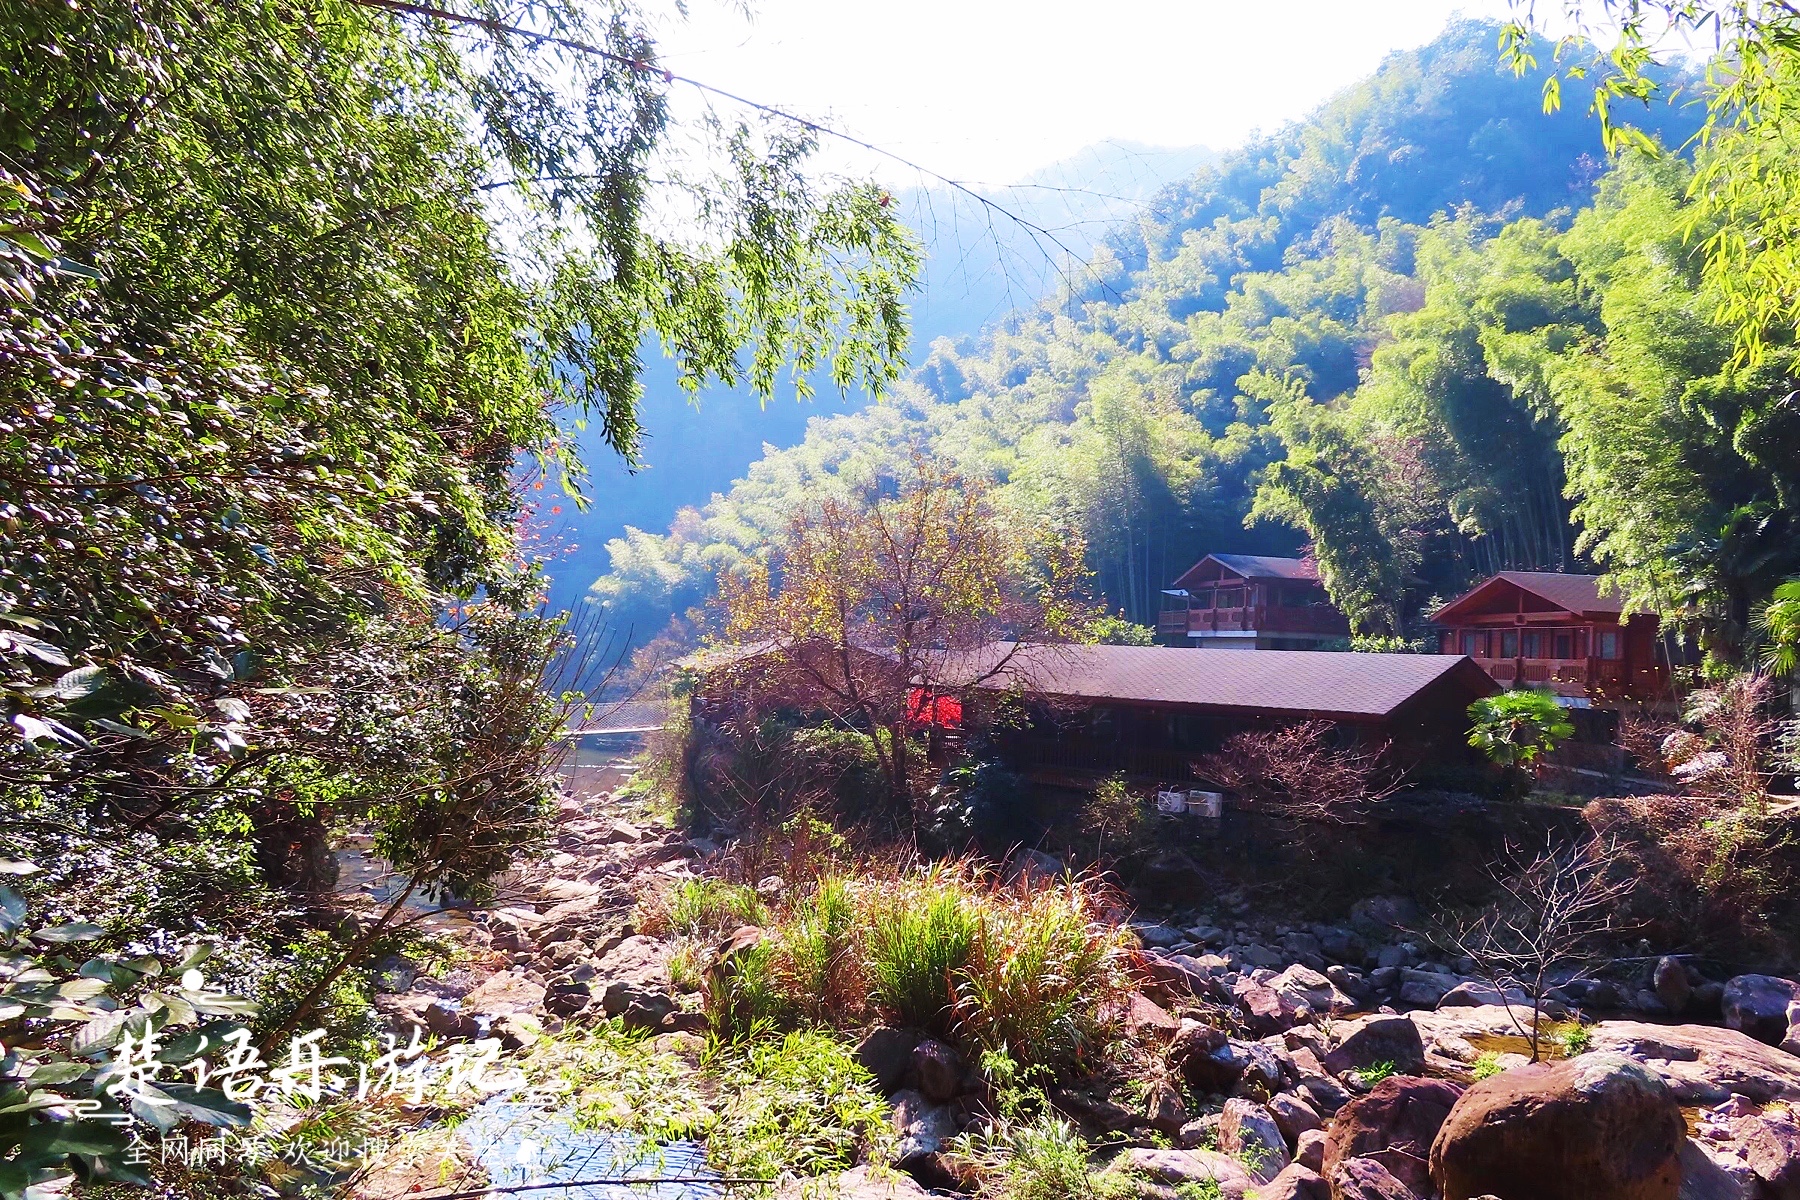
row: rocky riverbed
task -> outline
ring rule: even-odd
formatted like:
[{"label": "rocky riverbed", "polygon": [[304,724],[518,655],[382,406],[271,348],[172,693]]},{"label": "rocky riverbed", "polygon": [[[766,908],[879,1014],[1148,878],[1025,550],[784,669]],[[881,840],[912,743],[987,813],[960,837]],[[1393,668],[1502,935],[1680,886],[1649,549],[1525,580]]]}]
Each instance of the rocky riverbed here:
[{"label": "rocky riverbed", "polygon": [[[1543,1005],[1545,1063],[1528,1062],[1529,999],[1500,993],[1411,933],[1420,917],[1404,898],[1378,896],[1358,903],[1340,923],[1296,925],[1259,920],[1243,897],[1219,896],[1212,905],[1132,921],[1141,946],[1139,986],[1120,1023],[1160,1070],[1139,1088],[1053,1088],[1050,1100],[1085,1132],[1123,1147],[1112,1166],[1142,1195],[1217,1194],[1261,1200],[1527,1197],[1779,1200],[1800,1195],[1800,984],[1768,975],[1710,979],[1673,957],[1621,964],[1601,979],[1560,978]],[[418,1023],[447,1038],[493,1037],[520,1048],[561,1025],[605,1016],[690,1049],[705,1026],[700,997],[669,971],[674,943],[642,934],[631,923],[640,896],[716,869],[723,847],[655,825],[611,816],[604,802],[568,801],[554,857],[509,881],[503,903],[472,915],[462,963],[433,977],[390,963],[378,1004],[397,1024]],[[891,1102],[898,1176],[860,1170],[842,1179],[844,1195],[914,1195],[964,1184],[950,1141],[988,1119],[981,1078],[951,1047],[904,1029],[868,1029],[856,1052]],[[1059,872],[1060,863],[1027,854],[1008,866],[1012,872]]]}]

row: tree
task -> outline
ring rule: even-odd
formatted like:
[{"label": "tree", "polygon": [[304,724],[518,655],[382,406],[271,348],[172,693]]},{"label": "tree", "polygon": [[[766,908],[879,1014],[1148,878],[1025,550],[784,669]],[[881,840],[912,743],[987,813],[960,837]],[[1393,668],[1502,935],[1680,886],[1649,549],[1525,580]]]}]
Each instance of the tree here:
[{"label": "tree", "polygon": [[[784,362],[879,389],[902,369],[913,244],[876,186],[818,187],[806,171],[816,132],[789,122],[702,122],[713,152],[671,176],[673,143],[694,144],[670,117],[668,80],[636,10],[561,0],[445,8],[383,0],[0,3],[0,701],[0,837],[26,855],[53,836],[154,837],[222,870],[253,846],[263,875],[301,891],[327,882],[317,871],[281,872],[313,859],[331,822],[373,819],[385,850],[417,886],[470,894],[544,828],[538,809],[553,776],[562,714],[529,667],[566,633],[532,615],[537,584],[518,535],[535,484],[581,477],[559,423],[592,419],[628,461],[637,452],[637,370],[646,347],[669,352],[684,383],[743,378],[767,394]],[[100,894],[100,861],[71,865],[70,896]]]},{"label": "tree", "polygon": [[1373,807],[1399,790],[1401,778],[1387,760],[1388,744],[1355,747],[1342,744],[1330,722],[1315,719],[1268,730],[1253,730],[1232,734],[1218,753],[1205,756],[1196,763],[1200,775],[1235,793],[1249,809],[1277,817],[1309,833],[1365,823]]},{"label": "tree", "polygon": [[1767,603],[1757,613],[1753,626],[1754,631],[1762,637],[1764,646],[1761,667],[1777,678],[1795,674],[1800,668],[1800,579],[1792,579],[1778,586]]},{"label": "tree", "polygon": [[[1455,928],[1441,932],[1438,938],[1450,951],[1474,961],[1476,971],[1500,993],[1514,1027],[1529,1043],[1531,1061],[1538,1061],[1542,1048],[1541,1007],[1556,971],[1586,964],[1604,936],[1615,929],[1619,906],[1631,889],[1631,881],[1610,878],[1620,853],[1613,843],[1597,839],[1575,846],[1549,847],[1528,859],[1513,848],[1488,867],[1497,892],[1495,900]],[[1530,1023],[1520,1019],[1508,994],[1522,990],[1530,1004]]]},{"label": "tree", "polygon": [[761,658],[789,682],[785,692],[801,712],[814,711],[871,736],[891,803],[911,817],[915,835],[929,816],[929,800],[913,743],[921,691],[972,695],[987,684],[1011,678],[1024,650],[1047,640],[1078,640],[1091,616],[1077,589],[1085,581],[1080,540],[1057,530],[1020,528],[995,509],[982,485],[925,459],[917,459],[891,496],[858,501],[829,498],[801,507],[769,553],[721,581],[725,632],[735,643],[771,646]]},{"label": "tree", "polygon": [[1472,725],[1468,741],[1494,762],[1506,768],[1527,769],[1575,732],[1562,707],[1550,693],[1534,689],[1510,690],[1477,700],[1468,707]]}]

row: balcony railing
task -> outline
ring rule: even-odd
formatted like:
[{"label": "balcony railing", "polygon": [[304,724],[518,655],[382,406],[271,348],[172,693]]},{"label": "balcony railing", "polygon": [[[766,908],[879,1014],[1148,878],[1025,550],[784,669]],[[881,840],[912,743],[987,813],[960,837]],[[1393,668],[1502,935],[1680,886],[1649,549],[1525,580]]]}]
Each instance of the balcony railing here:
[{"label": "balcony railing", "polygon": [[1580,695],[1591,689],[1607,692],[1649,695],[1659,691],[1667,680],[1666,668],[1659,666],[1632,669],[1622,660],[1592,659],[1518,658],[1502,659],[1474,658],[1476,662],[1498,683],[1509,686],[1542,687],[1570,695]]},{"label": "balcony railing", "polygon": [[1317,604],[1302,606],[1252,606],[1164,611],[1159,615],[1158,632],[1167,638],[1218,632],[1345,634],[1349,626],[1342,615],[1329,605]]}]

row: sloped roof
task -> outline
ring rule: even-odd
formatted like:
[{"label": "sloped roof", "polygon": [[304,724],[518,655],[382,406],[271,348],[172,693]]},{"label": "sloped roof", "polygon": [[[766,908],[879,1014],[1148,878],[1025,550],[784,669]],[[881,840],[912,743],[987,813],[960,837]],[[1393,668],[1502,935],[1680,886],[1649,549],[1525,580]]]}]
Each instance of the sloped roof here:
[{"label": "sloped roof", "polygon": [[1309,559],[1256,555],[1224,554],[1208,554],[1185,571],[1175,581],[1175,586],[1179,587],[1208,562],[1216,563],[1234,574],[1247,578],[1281,579],[1314,582],[1319,579],[1316,561]]},{"label": "sloped roof", "polygon": [[1481,597],[1503,584],[1511,584],[1557,609],[1581,615],[1618,617],[1623,612],[1623,598],[1617,594],[1605,595],[1600,592],[1600,577],[1555,572],[1504,571],[1491,577],[1473,589],[1447,604],[1432,616],[1432,621],[1442,621],[1477,605]]},{"label": "sloped roof", "polygon": [[[1498,690],[1483,670],[1463,656],[1271,650],[1211,650],[1163,647],[1059,645],[1025,647],[990,686],[997,690],[1012,684],[1051,696],[1187,707],[1219,711],[1240,710],[1347,719],[1384,718],[1442,681],[1455,681],[1478,696]],[[1012,643],[999,643],[970,658],[964,679],[986,672],[984,664],[1013,651]]]}]

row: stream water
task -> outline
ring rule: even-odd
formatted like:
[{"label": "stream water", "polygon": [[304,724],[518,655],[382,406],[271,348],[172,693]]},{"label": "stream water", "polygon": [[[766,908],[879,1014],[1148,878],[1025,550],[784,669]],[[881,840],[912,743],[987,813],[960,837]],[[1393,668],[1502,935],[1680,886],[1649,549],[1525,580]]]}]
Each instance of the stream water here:
[{"label": "stream water", "polygon": [[500,1096],[482,1103],[457,1128],[458,1135],[483,1167],[491,1187],[569,1182],[568,1188],[548,1188],[534,1194],[561,1200],[690,1200],[725,1196],[733,1190],[727,1184],[707,1182],[575,1185],[573,1181],[595,1179],[718,1178],[707,1166],[704,1149],[697,1142],[679,1142],[650,1147],[622,1134],[576,1129],[569,1120]]}]

